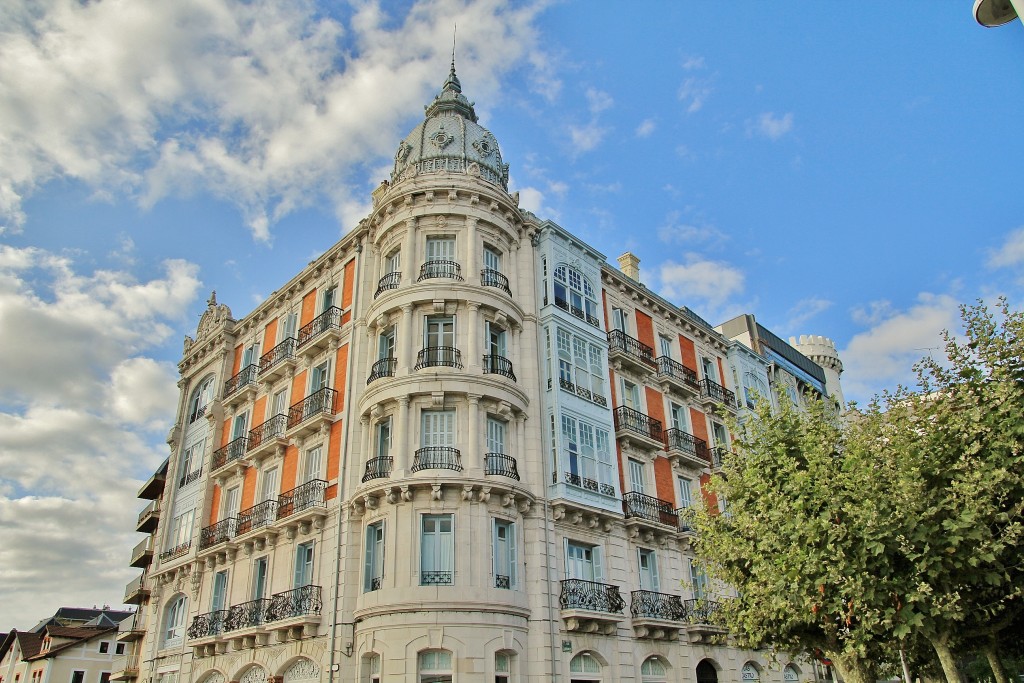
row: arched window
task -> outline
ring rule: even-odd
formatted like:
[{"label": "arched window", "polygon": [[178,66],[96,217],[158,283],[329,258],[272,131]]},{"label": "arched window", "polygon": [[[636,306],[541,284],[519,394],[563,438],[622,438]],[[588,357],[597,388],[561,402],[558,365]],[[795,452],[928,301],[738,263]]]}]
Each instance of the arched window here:
[{"label": "arched window", "polygon": [[214,376],[210,375],[202,380],[199,385],[193,392],[188,405],[188,424],[192,423],[205,414],[208,405],[213,397]]},{"label": "arched window", "polygon": [[787,683],[797,683],[799,679],[799,671],[794,664],[788,664],[783,668],[784,681]]},{"label": "arched window", "polygon": [[269,680],[267,671],[258,665],[255,665],[248,668],[239,678],[239,683],[268,683]]},{"label": "arched window", "polygon": [[664,660],[657,656],[650,656],[642,663],[641,670],[642,683],[662,683],[667,680],[667,668]]},{"label": "arched window", "polygon": [[495,683],[507,683],[511,680],[513,659],[513,654],[506,652],[497,652],[494,659]]},{"label": "arched window", "polygon": [[705,659],[698,663],[696,670],[696,675],[697,683],[718,683],[717,671],[714,665],[709,660]]},{"label": "arched window", "polygon": [[565,264],[559,264],[554,271],[554,286],[555,304],[579,318],[586,320],[594,325],[599,325],[597,299],[595,291],[589,280],[578,270]]},{"label": "arched window", "polygon": [[419,683],[451,683],[453,679],[452,662],[451,652],[443,650],[428,650],[420,653],[418,659]]},{"label": "arched window", "polygon": [[742,668],[741,673],[741,680],[745,683],[759,683],[760,679],[760,672],[757,666],[751,662],[746,662]]},{"label": "arched window", "polygon": [[367,681],[370,683],[380,683],[381,677],[381,658],[379,654],[374,654],[369,657],[367,662],[368,676]]},{"label": "arched window", "polygon": [[184,635],[188,607],[187,598],[183,595],[179,594],[172,598],[165,609],[163,639],[163,646],[168,647],[176,645],[181,643]]},{"label": "arched window", "polygon": [[582,652],[571,659],[569,666],[570,676],[571,683],[583,683],[600,682],[602,669],[600,662],[590,652]]}]

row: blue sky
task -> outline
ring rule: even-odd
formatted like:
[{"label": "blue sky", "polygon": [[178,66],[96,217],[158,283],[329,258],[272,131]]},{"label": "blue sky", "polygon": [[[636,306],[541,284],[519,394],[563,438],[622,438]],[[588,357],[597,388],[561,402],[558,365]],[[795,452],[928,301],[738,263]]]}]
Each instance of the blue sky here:
[{"label": "blue sky", "polygon": [[[137,483],[168,453],[163,441],[175,413],[175,364],[211,289],[240,317],[365,216],[371,189],[387,176],[394,149],[447,76],[452,27],[458,21],[457,69],[465,91],[500,144],[522,206],[578,234],[613,260],[627,248],[640,256],[644,284],[715,323],[746,311],[784,337],[808,332],[833,337],[844,356],[846,397],[860,399],[911,378],[910,366],[957,323],[957,303],[1002,295],[1021,305],[1024,258],[1023,144],[1014,124],[1024,109],[1024,26],[982,29],[971,17],[969,0],[928,3],[789,3],[599,2],[505,3],[440,0],[397,4],[187,0],[174,3],[50,0],[0,7],[0,395],[0,627],[29,625],[61,604],[116,603],[134,571],[127,568]],[[31,598],[31,587],[46,589],[48,605]]]}]

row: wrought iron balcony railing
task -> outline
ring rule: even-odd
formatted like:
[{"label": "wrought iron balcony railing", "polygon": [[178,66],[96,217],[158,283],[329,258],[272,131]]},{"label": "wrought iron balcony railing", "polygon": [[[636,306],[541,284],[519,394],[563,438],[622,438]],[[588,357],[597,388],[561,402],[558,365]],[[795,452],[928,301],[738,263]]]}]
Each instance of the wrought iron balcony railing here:
[{"label": "wrought iron balcony railing", "polygon": [[263,374],[281,362],[294,356],[297,340],[293,337],[288,337],[262,356],[259,362],[259,373]]},{"label": "wrought iron balcony railing", "polygon": [[449,571],[421,571],[420,585],[453,585],[453,572]]},{"label": "wrought iron balcony railing", "polygon": [[199,468],[191,472],[182,475],[179,480],[179,488],[183,488],[199,480],[203,471],[201,465]]},{"label": "wrought iron balcony railing", "polygon": [[426,367],[446,367],[463,368],[460,351],[456,347],[439,346],[434,347],[427,347],[418,352],[416,365],[414,367],[415,371]]},{"label": "wrought iron balcony railing", "polygon": [[501,589],[511,589],[511,580],[509,576],[497,574],[495,576],[495,587]]},{"label": "wrought iron balcony railing", "polygon": [[613,485],[605,483],[601,483],[593,479],[569,472],[564,473],[566,483],[588,490],[596,492],[609,496],[614,496],[616,492]]},{"label": "wrought iron balcony railing", "polygon": [[487,286],[499,288],[511,295],[508,278],[497,270],[485,268],[481,270],[481,282],[482,286]]},{"label": "wrought iron balcony railing", "polygon": [[421,266],[418,281],[435,278],[446,278],[458,280],[463,280],[461,273],[461,265],[455,261],[443,260],[431,260],[426,262]]},{"label": "wrought iron balcony railing", "polygon": [[561,583],[561,590],[559,601],[561,609],[581,609],[609,613],[622,613],[625,604],[617,586],[579,579],[563,579]]},{"label": "wrought iron balcony railing", "polygon": [[191,539],[189,540],[167,549],[159,554],[160,561],[167,561],[181,557],[188,553],[191,547],[192,542]]},{"label": "wrought iron balcony railing", "polygon": [[321,587],[316,585],[306,585],[291,590],[275,594],[271,598],[264,615],[265,622],[273,622],[297,617],[319,615],[322,608]]},{"label": "wrought iron balcony railing", "polygon": [[486,374],[498,374],[516,381],[516,377],[514,373],[511,361],[502,356],[494,355],[483,355],[483,372]]},{"label": "wrought iron balcony railing", "polygon": [[634,618],[648,618],[682,622],[686,620],[687,612],[680,597],[648,590],[638,590],[631,593],[631,613]]},{"label": "wrought iron balcony railing", "polygon": [[609,346],[609,352],[618,351],[634,358],[650,366],[656,366],[653,349],[620,330],[611,330],[607,335]]},{"label": "wrought iron balcony railing", "polygon": [[678,526],[678,517],[671,503],[636,491],[631,491],[623,495],[623,510],[626,518],[640,518],[652,522],[663,524],[674,527]]},{"label": "wrought iron balcony railing", "polygon": [[212,459],[212,469],[215,471],[231,462],[243,457],[247,449],[249,439],[245,436],[234,439],[223,447],[214,451]]},{"label": "wrought iron balcony railing", "polygon": [[282,519],[296,513],[315,507],[324,507],[327,482],[321,479],[314,479],[280,495],[278,499],[277,518]]},{"label": "wrought iron balcony railing", "polygon": [[621,406],[613,410],[615,429],[629,431],[644,437],[660,442],[664,442],[662,423],[658,420],[626,406]]},{"label": "wrought iron balcony railing", "polygon": [[680,381],[688,385],[696,391],[700,391],[700,383],[698,377],[697,372],[666,356],[660,356],[656,359],[657,369],[657,375],[661,377],[669,377]]},{"label": "wrought iron balcony railing", "polygon": [[675,510],[679,521],[678,529],[683,532],[695,532],[696,530],[694,519],[696,512],[694,507],[682,507]]},{"label": "wrought iron balcony railing", "polygon": [[711,460],[713,467],[717,469],[722,467],[725,456],[731,452],[726,448],[721,446],[717,446],[710,449],[711,451]]},{"label": "wrought iron balcony railing", "polygon": [[676,428],[672,428],[666,431],[666,439],[667,445],[670,450],[678,450],[703,459],[710,461],[710,454],[707,442],[684,431]]},{"label": "wrought iron balcony railing", "polygon": [[736,407],[736,402],[735,393],[712,380],[706,377],[701,384],[702,396],[709,398],[719,403],[725,404],[731,407]]},{"label": "wrought iron balcony railing", "polygon": [[515,458],[511,456],[499,453],[485,453],[485,475],[489,475],[504,476],[512,478],[518,481],[520,478],[517,468],[517,463]]},{"label": "wrought iron balcony railing", "polygon": [[586,311],[571,304],[566,300],[555,296],[554,301],[556,306],[568,312],[574,316],[583,320],[595,327],[600,328],[600,321],[596,315],[596,312]]},{"label": "wrought iron balcony railing", "polygon": [[383,358],[376,361],[371,368],[371,371],[366,382],[367,385],[378,379],[385,377],[394,377],[397,366],[397,358]]},{"label": "wrought iron balcony railing", "polygon": [[292,428],[317,415],[323,414],[331,416],[334,412],[335,397],[336,391],[328,387],[324,387],[289,408],[287,427]]},{"label": "wrought iron balcony railing", "polygon": [[219,635],[225,631],[225,625],[229,614],[229,610],[224,609],[198,615],[194,617],[186,632],[187,639],[199,639]]},{"label": "wrought iron balcony railing", "polygon": [[238,520],[234,517],[228,517],[210,526],[203,528],[200,535],[199,550],[203,550],[218,544],[232,539],[237,534],[237,526]]},{"label": "wrought iron balcony railing", "polygon": [[331,329],[339,329],[341,324],[342,312],[340,308],[332,306],[319,315],[307,324],[299,329],[297,337],[296,347],[297,349],[302,347],[323,333]]},{"label": "wrought iron balcony railing", "polygon": [[415,453],[411,471],[415,472],[427,469],[445,469],[457,471],[462,471],[461,456],[459,449],[451,447],[432,446],[418,449]]},{"label": "wrought iron balcony railing", "polygon": [[687,621],[692,624],[717,625],[717,616],[720,606],[718,602],[701,599],[690,599],[684,601]]},{"label": "wrought iron balcony railing", "polygon": [[236,375],[225,381],[224,390],[224,396],[227,397],[246,386],[255,384],[257,375],[259,370],[259,366],[255,364],[250,364],[240,370]]},{"label": "wrought iron balcony railing", "polygon": [[246,445],[246,450],[252,450],[275,438],[283,437],[287,427],[288,416],[281,414],[277,414],[250,430],[248,434],[248,442]]},{"label": "wrought iron balcony railing", "polygon": [[272,525],[277,518],[278,500],[267,500],[238,513],[237,517],[236,534],[241,535],[257,529]]},{"label": "wrought iron balcony railing", "polygon": [[378,297],[385,291],[396,289],[399,287],[401,280],[401,272],[397,271],[387,273],[380,278],[378,282],[378,286],[374,294],[374,298]]},{"label": "wrought iron balcony railing", "polygon": [[259,626],[266,622],[266,612],[271,602],[271,598],[261,598],[231,606],[224,621],[224,631],[232,631]]},{"label": "wrought iron balcony railing", "polygon": [[382,456],[369,459],[366,463],[365,472],[362,478],[362,482],[366,482],[378,478],[386,478],[390,476],[393,464],[393,457],[389,456]]}]

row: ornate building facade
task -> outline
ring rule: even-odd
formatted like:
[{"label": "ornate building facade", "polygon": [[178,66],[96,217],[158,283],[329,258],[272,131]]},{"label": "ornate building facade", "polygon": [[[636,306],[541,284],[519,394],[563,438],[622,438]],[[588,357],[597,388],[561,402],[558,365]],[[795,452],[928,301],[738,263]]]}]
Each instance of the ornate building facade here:
[{"label": "ornate building facade", "polygon": [[[168,439],[172,453],[158,486],[148,482],[139,496],[153,500],[157,521],[132,560],[145,571],[127,590],[139,610],[130,635],[135,666],[119,669],[116,679],[171,683],[340,681],[467,682],[588,681],[812,681],[811,664],[736,649],[714,619],[715,595],[693,561],[688,507],[708,502],[702,486],[729,445],[727,419],[738,413],[735,344],[690,311],[658,297],[639,283],[635,257],[624,255],[620,271],[572,233],[519,208],[497,141],[478,121],[453,68],[420,124],[398,146],[391,178],[373,192],[373,210],[358,226],[250,313],[238,319],[213,297],[182,357],[178,420]],[[767,378],[767,360],[748,349],[745,358]]]}]

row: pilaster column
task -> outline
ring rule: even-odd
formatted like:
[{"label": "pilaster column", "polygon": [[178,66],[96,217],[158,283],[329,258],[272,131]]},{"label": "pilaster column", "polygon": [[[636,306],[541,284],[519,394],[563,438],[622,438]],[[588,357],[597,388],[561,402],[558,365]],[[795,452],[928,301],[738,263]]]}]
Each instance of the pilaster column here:
[{"label": "pilaster column", "polygon": [[419,265],[419,259],[415,249],[416,241],[416,228],[417,218],[410,218],[405,221],[406,233],[403,243],[401,262],[401,270],[402,274],[401,283],[404,286],[409,285],[415,282],[418,275]]},{"label": "pilaster column", "polygon": [[480,436],[480,423],[481,419],[480,402],[481,395],[468,394],[469,408],[468,414],[469,426],[468,431],[467,462],[480,467],[484,467],[484,459],[483,454],[486,449],[481,447]]},{"label": "pilaster column", "polygon": [[399,365],[404,371],[406,375],[411,372],[413,365],[413,339],[414,335],[413,322],[413,304],[406,304],[402,306],[402,313],[401,326],[398,332],[399,336]]},{"label": "pilaster column", "polygon": [[521,278],[522,279],[521,273],[519,253],[521,241],[516,240],[511,245],[509,254],[512,268],[510,275],[511,288],[514,296],[522,296]]},{"label": "pilaster column", "polygon": [[[370,427],[370,419],[369,415],[364,415],[360,417],[360,422],[363,433],[362,443],[363,445],[363,456],[362,460],[365,468],[365,463],[369,461],[373,453],[372,434],[373,431]],[[356,475],[360,481],[362,476],[357,468]]]},{"label": "pilaster column", "polygon": [[478,220],[474,217],[467,217],[467,233],[468,249],[465,262],[468,271],[465,276],[466,280],[474,284],[478,283],[478,279],[480,266],[478,265],[477,226]]},{"label": "pilaster column", "polygon": [[410,399],[407,395],[398,398],[399,408],[396,429],[396,442],[393,450],[395,467],[391,476],[404,477],[410,466],[410,451],[409,447],[410,425]]},{"label": "pilaster column", "polygon": [[479,341],[480,331],[480,316],[479,314],[480,304],[475,302],[469,302],[468,307],[469,315],[468,326],[467,351],[469,358],[466,365],[472,367],[482,367],[482,354]]}]

